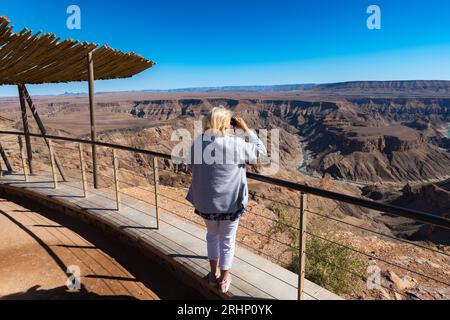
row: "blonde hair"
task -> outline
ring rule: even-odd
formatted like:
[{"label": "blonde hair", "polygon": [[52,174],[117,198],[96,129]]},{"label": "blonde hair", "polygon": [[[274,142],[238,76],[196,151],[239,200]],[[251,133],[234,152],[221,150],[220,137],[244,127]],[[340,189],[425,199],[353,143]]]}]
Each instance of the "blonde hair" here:
[{"label": "blonde hair", "polygon": [[227,130],[231,128],[230,122],[232,116],[232,112],[228,110],[221,105],[221,106],[213,108],[203,120],[203,124],[204,132],[210,130],[212,135],[218,135],[223,136],[226,134]]}]

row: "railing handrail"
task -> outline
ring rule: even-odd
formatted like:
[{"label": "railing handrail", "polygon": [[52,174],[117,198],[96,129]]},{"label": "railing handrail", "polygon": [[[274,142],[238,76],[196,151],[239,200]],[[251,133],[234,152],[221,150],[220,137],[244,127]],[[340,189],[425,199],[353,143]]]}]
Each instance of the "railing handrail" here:
[{"label": "railing handrail", "polygon": [[[313,187],[298,183],[248,172],[246,176],[250,179],[279,186],[284,187],[325,198],[387,213],[415,220],[420,222],[434,225],[446,229],[450,229],[450,219],[427,213],[416,210],[381,203],[371,200],[364,199],[335,192]],[[82,139],[22,132],[16,131],[0,131],[0,134],[8,135],[25,136],[79,143],[107,147],[109,148],[145,154],[150,156],[173,160],[172,156],[167,154],[121,145],[98,141],[91,141]]]}]

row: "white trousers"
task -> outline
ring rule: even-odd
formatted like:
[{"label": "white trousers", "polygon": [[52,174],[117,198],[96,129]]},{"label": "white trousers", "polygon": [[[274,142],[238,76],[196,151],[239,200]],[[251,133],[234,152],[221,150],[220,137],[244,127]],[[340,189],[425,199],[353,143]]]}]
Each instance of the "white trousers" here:
[{"label": "white trousers", "polygon": [[234,256],[235,248],[236,235],[239,222],[239,219],[232,221],[227,220],[217,221],[208,220],[204,219],[207,229],[207,236],[206,234],[208,258],[210,260],[218,260],[220,270],[227,270],[231,269]]}]

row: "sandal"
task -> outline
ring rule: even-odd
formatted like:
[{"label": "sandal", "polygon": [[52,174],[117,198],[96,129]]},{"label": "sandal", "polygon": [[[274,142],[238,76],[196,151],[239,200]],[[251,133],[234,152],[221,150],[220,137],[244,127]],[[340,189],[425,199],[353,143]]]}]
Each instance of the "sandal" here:
[{"label": "sandal", "polygon": [[228,276],[230,277],[226,277],[228,278],[224,280],[220,282],[219,281],[219,286],[222,293],[227,293],[229,289],[231,282],[231,276]]},{"label": "sandal", "polygon": [[208,275],[208,282],[210,286],[214,286],[214,287],[218,285],[218,279],[220,278],[216,276],[218,275],[212,275],[214,274],[210,273]]}]

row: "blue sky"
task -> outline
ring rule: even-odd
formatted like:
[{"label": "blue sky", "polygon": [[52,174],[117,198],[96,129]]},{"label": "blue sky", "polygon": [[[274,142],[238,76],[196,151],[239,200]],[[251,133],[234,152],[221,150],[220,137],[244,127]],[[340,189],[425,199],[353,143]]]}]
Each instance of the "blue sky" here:
[{"label": "blue sky", "polygon": [[[356,80],[450,79],[450,1],[446,0],[284,0],[183,0],[111,1],[101,0],[91,1],[81,0],[35,1],[3,0],[0,5],[0,14],[10,18],[17,32],[26,26],[35,31],[52,32],[63,38],[70,38],[105,44],[124,51],[134,51],[157,62],[156,66],[131,79],[96,82],[96,91],[159,89],[208,86],[336,82]],[[32,94],[83,92],[87,91],[87,83],[29,86]],[[75,4],[81,8],[81,30],[70,30],[66,28],[67,6]],[[381,9],[381,30],[370,30],[366,27],[367,7],[376,3]],[[0,87],[0,95],[16,95],[16,87]]]}]

